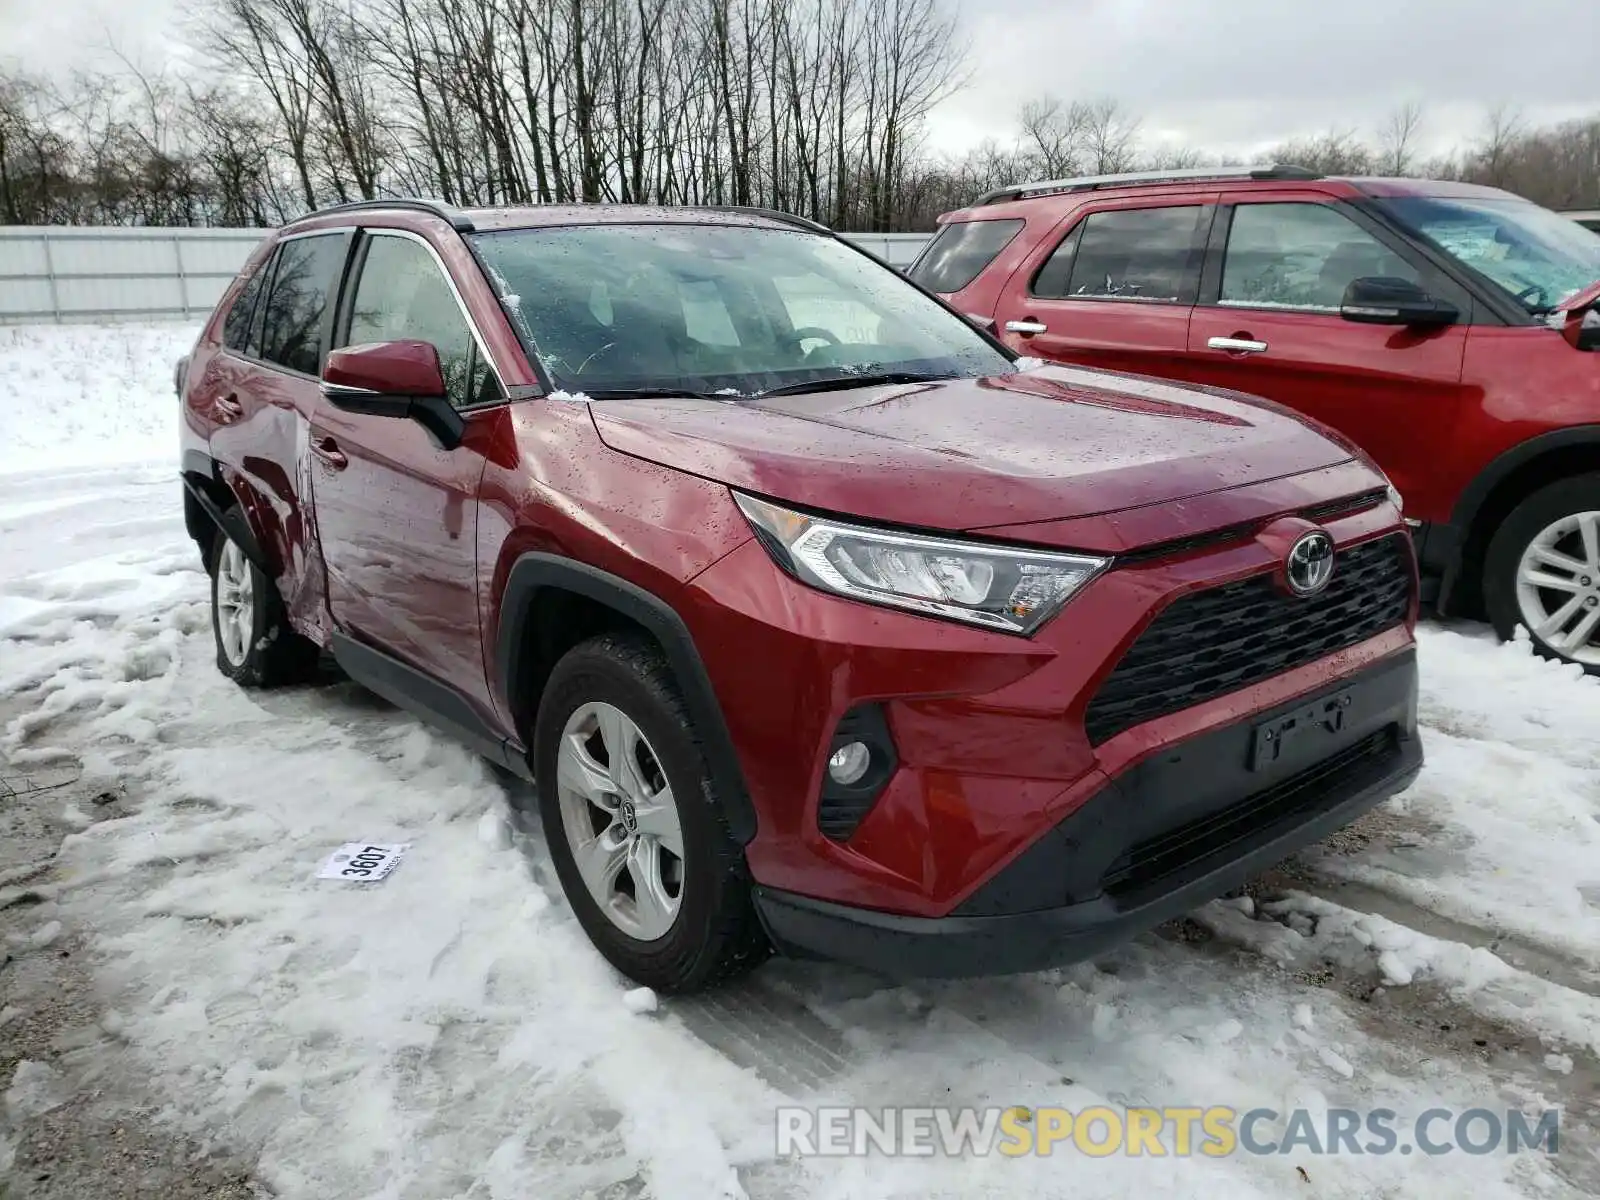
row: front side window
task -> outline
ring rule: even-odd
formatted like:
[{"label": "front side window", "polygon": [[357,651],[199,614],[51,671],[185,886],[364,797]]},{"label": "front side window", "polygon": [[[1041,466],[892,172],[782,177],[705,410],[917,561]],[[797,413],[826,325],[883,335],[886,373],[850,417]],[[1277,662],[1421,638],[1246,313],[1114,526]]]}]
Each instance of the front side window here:
[{"label": "front side window", "polygon": [[1105,299],[1162,302],[1192,302],[1199,280],[1201,205],[1100,211],[1092,213],[1069,233],[1035,277],[1032,293],[1043,298]]},{"label": "front side window", "polygon": [[557,387],[596,396],[654,391],[735,396],[871,377],[945,378],[1005,373],[1012,360],[968,324],[911,285],[897,272],[836,239],[807,232],[745,226],[658,224],[519,229],[479,233],[473,239],[523,337]]},{"label": "front side window", "polygon": [[270,292],[264,304],[260,348],[260,357],[301,373],[316,375],[320,371],[327,306],[345,258],[348,235],[341,233],[299,237],[281,243]]},{"label": "front side window", "polygon": [[948,294],[966,288],[1015,237],[1025,223],[1019,219],[956,222],[945,225],[933,238],[909,273],[909,277],[931,291]]},{"label": "front side window", "polygon": [[1377,202],[1403,226],[1428,241],[1517,300],[1533,316],[1545,314],[1567,298],[1600,279],[1600,235],[1571,220],[1525,200],[1494,197],[1479,198],[1407,196]]},{"label": "front side window", "polygon": [[447,394],[455,408],[500,399],[498,381],[478,350],[475,339],[447,280],[427,248],[408,238],[378,234],[369,240],[351,310],[348,344],[416,340],[432,343],[438,351]]},{"label": "front side window", "polygon": [[1419,283],[1418,274],[1406,261],[1334,207],[1312,203],[1267,203],[1242,205],[1234,211],[1223,267],[1220,303],[1225,305],[1338,313],[1348,284],[1361,277],[1387,277]]}]

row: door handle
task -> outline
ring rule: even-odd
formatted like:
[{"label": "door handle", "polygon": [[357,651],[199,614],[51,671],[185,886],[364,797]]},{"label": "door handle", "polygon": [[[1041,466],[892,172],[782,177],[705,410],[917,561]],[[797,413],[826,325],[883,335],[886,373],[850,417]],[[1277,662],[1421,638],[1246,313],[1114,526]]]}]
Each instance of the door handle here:
[{"label": "door handle", "polygon": [[228,421],[239,419],[244,415],[243,406],[239,401],[236,393],[231,392],[214,399],[212,407],[221,420]]},{"label": "door handle", "polygon": [[1029,335],[1047,332],[1047,327],[1044,323],[1031,319],[1008,320],[1005,324],[1006,331],[1020,334]]},{"label": "door handle", "polygon": [[1268,343],[1241,336],[1233,337],[1211,337],[1206,344],[1210,349],[1242,354],[1259,353],[1269,350]]},{"label": "door handle", "polygon": [[312,440],[310,446],[311,452],[337,470],[343,470],[348,464],[348,458],[343,452],[339,450],[335,439],[330,436],[323,436]]}]

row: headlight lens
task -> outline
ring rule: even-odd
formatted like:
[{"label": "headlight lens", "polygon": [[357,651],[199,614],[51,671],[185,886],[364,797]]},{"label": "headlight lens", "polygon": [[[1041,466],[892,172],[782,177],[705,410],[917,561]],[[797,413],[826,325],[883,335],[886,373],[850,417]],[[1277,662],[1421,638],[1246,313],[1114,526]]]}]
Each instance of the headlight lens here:
[{"label": "headlight lens", "polygon": [[1401,494],[1391,481],[1387,485],[1387,497],[1396,509],[1403,512],[1403,498]]},{"label": "headlight lens", "polygon": [[867,528],[796,512],[735,491],[735,499],[779,565],[812,586],[868,602],[908,609],[1016,634],[1030,634],[1061,609],[1068,599],[1108,565],[1109,559],[1073,554],[1031,551]]}]

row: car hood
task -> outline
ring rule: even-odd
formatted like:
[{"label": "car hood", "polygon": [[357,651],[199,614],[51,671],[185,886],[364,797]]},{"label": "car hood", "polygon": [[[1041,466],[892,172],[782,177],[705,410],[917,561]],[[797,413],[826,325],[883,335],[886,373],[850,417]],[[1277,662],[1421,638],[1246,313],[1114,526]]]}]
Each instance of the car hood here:
[{"label": "car hood", "polygon": [[[1274,404],[1237,394],[1136,376],[1053,366],[1008,375],[903,386],[882,386],[753,400],[607,400],[590,406],[601,439],[618,451],[797,505],[906,526],[958,530],[1080,517],[1184,500],[1349,461],[1352,454]],[[1195,511],[1195,528],[1207,526],[1201,511]]]}]

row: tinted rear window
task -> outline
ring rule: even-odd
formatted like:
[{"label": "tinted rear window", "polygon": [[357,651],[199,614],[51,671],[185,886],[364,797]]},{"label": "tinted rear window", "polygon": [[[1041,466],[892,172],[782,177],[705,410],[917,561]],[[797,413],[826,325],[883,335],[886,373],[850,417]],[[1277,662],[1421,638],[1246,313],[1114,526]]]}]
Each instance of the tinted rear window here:
[{"label": "tinted rear window", "polygon": [[964,222],[948,224],[936,235],[910,274],[915,281],[934,292],[951,293],[965,288],[987,267],[1024,226],[1021,219]]},{"label": "tinted rear window", "polygon": [[1099,211],[1091,214],[1071,231],[1036,276],[1032,293],[1041,297],[1193,302],[1198,283],[1202,249],[1199,238],[1201,206]]},{"label": "tinted rear window", "polygon": [[319,374],[327,306],[344,261],[348,235],[342,233],[301,237],[284,242],[279,250],[270,296],[266,302],[261,344],[261,358],[310,375]]}]

